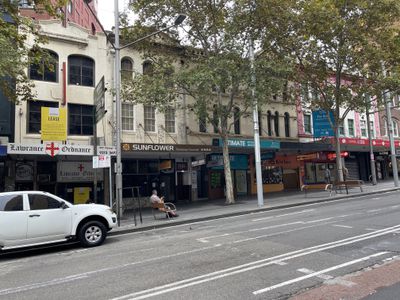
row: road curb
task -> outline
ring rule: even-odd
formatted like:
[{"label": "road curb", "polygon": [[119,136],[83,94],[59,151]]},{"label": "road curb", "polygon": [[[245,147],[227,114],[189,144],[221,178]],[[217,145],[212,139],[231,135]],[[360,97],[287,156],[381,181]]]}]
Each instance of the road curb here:
[{"label": "road curb", "polygon": [[[376,191],[368,192],[364,192],[356,194],[345,195],[336,197],[332,197],[315,200],[308,201],[304,202],[293,203],[269,207],[257,208],[249,210],[227,213],[223,213],[218,215],[202,217],[185,220],[179,220],[169,221],[161,224],[138,227],[127,228],[123,228],[112,231],[109,234],[109,236],[118,235],[129,234],[127,233],[143,232],[152,230],[165,228],[188,224],[205,221],[212,220],[223,219],[221,218],[240,216],[260,212],[270,211],[313,204],[330,202],[339,201],[346,199],[351,199],[364,197],[370,195],[374,195],[389,192],[400,191],[400,188],[390,188]],[[124,227],[131,226],[129,225],[125,225]]]}]

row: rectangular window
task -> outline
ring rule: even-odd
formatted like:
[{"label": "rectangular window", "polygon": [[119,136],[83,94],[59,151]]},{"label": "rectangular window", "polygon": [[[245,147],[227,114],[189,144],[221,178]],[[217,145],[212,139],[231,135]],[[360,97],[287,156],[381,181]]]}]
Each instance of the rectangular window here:
[{"label": "rectangular window", "polygon": [[310,114],[305,114],[304,117],[304,132],[308,134],[311,134],[312,133],[311,116]]},{"label": "rectangular window", "polygon": [[399,135],[398,127],[398,123],[395,121],[394,120],[392,125],[393,127],[393,133],[394,137],[398,137]]},{"label": "rectangular window", "polygon": [[207,120],[205,115],[204,114],[201,114],[200,118],[199,116],[199,131],[205,133],[207,132]]},{"label": "rectangular window", "polygon": [[130,103],[122,103],[122,130],[133,131],[134,129],[134,105]]},{"label": "rectangular window", "polygon": [[374,122],[372,121],[370,121],[370,134],[371,138],[375,138],[375,137]]},{"label": "rectangular window", "polygon": [[68,119],[69,135],[93,135],[94,119],[93,106],[89,105],[69,104],[68,107]]},{"label": "rectangular window", "polygon": [[361,134],[362,137],[367,137],[367,127],[366,122],[365,120],[361,120],[360,122]]},{"label": "rectangular window", "polygon": [[339,129],[338,127],[339,131],[339,136],[345,136],[344,124],[342,120],[340,124],[339,125]]},{"label": "rectangular window", "polygon": [[165,128],[166,132],[173,133],[175,133],[175,110],[176,109],[170,108],[165,111]]},{"label": "rectangular window", "polygon": [[28,108],[28,133],[32,133],[39,134],[41,129],[41,107],[58,107],[58,102],[36,101],[29,101]]},{"label": "rectangular window", "polygon": [[144,106],[144,127],[145,131],[155,132],[155,108],[152,106]]},{"label": "rectangular window", "polygon": [[355,135],[354,121],[353,119],[349,119],[347,120],[348,124],[348,133],[350,137],[354,137]]}]

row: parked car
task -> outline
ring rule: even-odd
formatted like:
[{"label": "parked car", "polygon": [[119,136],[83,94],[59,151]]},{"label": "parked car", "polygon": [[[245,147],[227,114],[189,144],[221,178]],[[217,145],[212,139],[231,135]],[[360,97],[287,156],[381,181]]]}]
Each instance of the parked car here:
[{"label": "parked car", "polygon": [[0,249],[8,249],[32,246],[65,241],[73,239],[78,239],[81,244],[86,247],[91,247],[101,245],[105,239],[108,231],[116,226],[116,216],[109,206],[94,204],[86,204],[74,205],[50,193],[37,191],[22,191],[20,192],[10,192],[0,193]]}]

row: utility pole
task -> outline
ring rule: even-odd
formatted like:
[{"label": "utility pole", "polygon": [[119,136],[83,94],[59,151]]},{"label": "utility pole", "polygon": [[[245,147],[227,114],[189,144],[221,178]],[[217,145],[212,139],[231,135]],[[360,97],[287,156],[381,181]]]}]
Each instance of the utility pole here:
[{"label": "utility pole", "polygon": [[[398,170],[397,166],[397,162],[393,132],[393,124],[391,112],[392,101],[389,100],[386,92],[383,93],[383,97],[385,104],[386,110],[386,114],[388,133],[390,145],[391,158],[393,177],[395,187],[399,187]],[[383,76],[386,78],[386,70],[383,64],[382,65]]]},{"label": "utility pole", "polygon": [[263,186],[262,179],[261,161],[260,146],[259,124],[258,115],[258,102],[255,95],[256,79],[254,63],[255,58],[254,57],[254,47],[252,38],[250,38],[249,43],[249,52],[251,72],[251,86],[252,84],[251,92],[253,103],[253,116],[254,130],[255,158],[256,178],[257,194],[258,206],[260,207],[264,206]]},{"label": "utility pole", "polygon": [[121,110],[120,87],[121,72],[120,71],[120,57],[119,24],[119,9],[118,0],[114,0],[114,11],[115,23],[114,34],[115,38],[114,42],[115,54],[115,91],[116,113],[116,178],[116,201],[119,221],[123,213],[122,206],[122,175],[121,152],[121,125],[122,121]]},{"label": "utility pole", "polygon": [[370,118],[370,96],[366,94],[366,117],[368,136],[369,142],[370,162],[371,168],[372,184],[375,185],[377,184],[376,170],[375,159],[374,155],[372,137],[371,133]]}]

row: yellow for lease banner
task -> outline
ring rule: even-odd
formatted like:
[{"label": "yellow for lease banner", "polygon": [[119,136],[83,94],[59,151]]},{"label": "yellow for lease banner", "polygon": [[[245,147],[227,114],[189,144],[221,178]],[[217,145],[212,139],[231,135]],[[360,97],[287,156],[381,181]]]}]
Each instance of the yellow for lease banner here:
[{"label": "yellow for lease banner", "polygon": [[66,110],[65,108],[41,107],[41,140],[46,141],[66,141],[67,137]]}]

